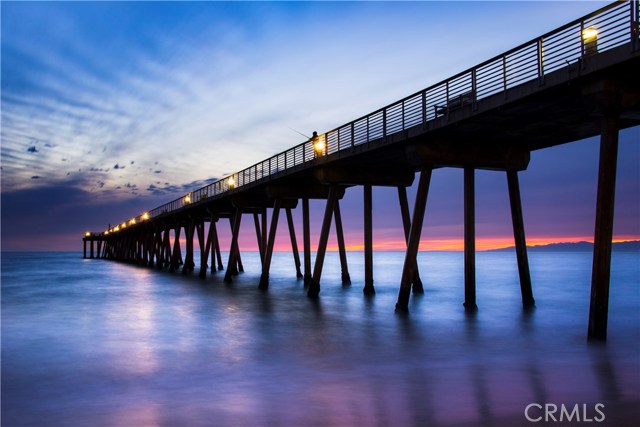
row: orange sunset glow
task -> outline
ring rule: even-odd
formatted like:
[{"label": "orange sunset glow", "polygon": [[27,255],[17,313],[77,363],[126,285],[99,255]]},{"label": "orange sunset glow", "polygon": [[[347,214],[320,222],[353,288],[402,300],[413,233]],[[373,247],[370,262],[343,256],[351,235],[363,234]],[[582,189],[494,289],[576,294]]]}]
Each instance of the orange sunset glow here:
[{"label": "orange sunset glow", "polygon": [[[420,245],[420,251],[464,251],[464,241],[460,238],[451,238],[449,239],[422,239]],[[570,237],[533,237],[527,239],[527,246],[542,246],[552,244],[563,243],[592,242],[593,236],[572,236]],[[483,251],[505,248],[516,245],[512,237],[487,237],[476,239],[476,250]],[[405,241],[390,240],[382,242],[374,242],[373,249],[377,251],[404,251],[406,247]],[[618,236],[613,239],[613,243],[635,240],[640,240],[640,236]],[[360,251],[364,250],[364,244],[351,244],[347,243],[346,246],[347,251]],[[277,250],[282,251],[290,250],[290,245],[283,243],[277,246]],[[328,251],[337,251],[338,247],[336,243],[328,245]]]},{"label": "orange sunset glow", "polygon": [[[420,251],[432,251],[455,252],[464,250],[464,239],[457,238],[426,238],[421,240]],[[527,246],[542,246],[552,244],[564,243],[593,242],[593,236],[546,236],[527,238]],[[480,237],[476,239],[476,251],[485,251],[511,247],[515,245],[512,237],[497,236],[499,237]],[[374,238],[373,251],[404,251],[406,247],[405,241],[392,239],[376,241]],[[291,245],[288,236],[278,235],[274,247],[275,252],[286,252],[291,250]],[[259,251],[254,237],[242,236],[239,243],[241,250],[246,251]],[[347,251],[359,252],[364,250],[364,245],[362,241],[347,241],[345,243]],[[627,235],[615,236],[612,243],[640,240],[640,236]],[[327,245],[327,251],[338,251],[338,243],[334,240]],[[316,249],[318,243],[312,235],[312,252]],[[298,240],[298,248],[302,251],[302,242]],[[186,245],[186,241],[181,237],[181,245]]]}]

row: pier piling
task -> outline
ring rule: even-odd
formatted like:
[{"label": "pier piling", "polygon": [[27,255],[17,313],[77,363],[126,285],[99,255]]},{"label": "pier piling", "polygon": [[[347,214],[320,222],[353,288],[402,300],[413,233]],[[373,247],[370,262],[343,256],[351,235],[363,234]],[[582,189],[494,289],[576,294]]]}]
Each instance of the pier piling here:
[{"label": "pier piling", "polygon": [[307,295],[311,298],[315,298],[318,297],[320,290],[320,280],[325,256],[332,216],[335,209],[335,205],[338,198],[338,186],[334,184],[330,188],[323,219],[313,273],[313,276],[309,284]]},{"label": "pier piling", "polygon": [[304,264],[304,283],[307,287],[312,278],[311,263],[311,253],[310,230],[309,205],[309,198],[303,198],[302,201],[303,227],[303,242]]},{"label": "pier piling", "polygon": [[242,217],[242,213],[241,208],[237,207],[235,209],[234,217],[232,221],[232,236],[229,253],[229,256],[227,264],[227,269],[224,278],[224,283],[232,283],[232,277],[234,274],[234,267],[238,268],[237,267],[237,257],[239,253],[238,244],[240,225]]},{"label": "pier piling", "polygon": [[255,227],[257,243],[261,261],[261,264],[264,264],[264,253],[265,249],[262,243],[262,229],[258,213],[253,213],[254,225]]},{"label": "pier piling", "polygon": [[266,250],[265,253],[262,273],[259,284],[259,289],[265,290],[268,289],[269,281],[269,273],[275,241],[280,211],[282,202],[281,199],[276,199],[274,205],[272,213],[271,222]]},{"label": "pier piling", "polygon": [[605,341],[607,334],[608,312],[613,226],[618,145],[619,117],[616,111],[606,111],[602,121],[600,144],[599,165],[594,238],[594,245],[588,335],[589,341]]},{"label": "pier piling", "polygon": [[[402,219],[405,238],[405,240],[408,244],[411,226],[411,222],[407,196],[406,187],[402,186],[398,186],[397,188]],[[414,273],[412,281],[412,291],[414,295],[424,294],[423,284],[420,278],[419,271],[419,267],[416,258],[414,268]]]},{"label": "pier piling", "polygon": [[200,262],[199,277],[204,279],[206,277],[208,254],[207,242],[205,240],[205,223],[203,219],[196,224],[197,229],[197,233],[200,252]]},{"label": "pier piling", "polygon": [[426,168],[421,171],[415,200],[414,211],[403,266],[398,299],[396,306],[396,312],[403,313],[408,313],[408,306],[411,290],[411,285],[414,275],[415,262],[419,246],[425,211],[432,172],[432,168]]},{"label": "pier piling", "polygon": [[341,280],[343,285],[350,285],[351,281],[348,266],[346,252],[346,248],[343,229],[339,200],[336,200],[334,211],[336,234],[338,245],[341,268]]},{"label": "pier piling", "polygon": [[296,277],[299,279],[304,277],[301,271],[301,264],[298,247],[297,241],[291,208],[287,208],[286,211],[287,222],[289,231],[292,250],[296,272]]},{"label": "pier piling", "polygon": [[365,283],[363,291],[364,295],[371,295],[375,294],[373,274],[373,246],[372,203],[372,186],[368,184],[363,186],[364,200],[364,250],[365,272]]},{"label": "pier piling", "polygon": [[506,171],[508,185],[515,245],[520,283],[522,302],[524,308],[527,309],[535,305],[532,289],[526,243],[524,224],[519,183],[517,171],[510,169]]},{"label": "pier piling", "polygon": [[475,170],[470,167],[464,167],[464,267],[465,289],[465,297],[464,306],[466,310],[473,311],[477,309],[476,300],[475,256]]}]

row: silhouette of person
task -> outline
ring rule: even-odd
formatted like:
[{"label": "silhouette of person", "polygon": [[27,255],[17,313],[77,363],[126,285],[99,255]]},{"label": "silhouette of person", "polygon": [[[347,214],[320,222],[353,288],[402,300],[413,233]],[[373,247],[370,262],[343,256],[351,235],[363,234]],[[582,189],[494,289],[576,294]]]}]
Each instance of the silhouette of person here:
[{"label": "silhouette of person", "polygon": [[323,154],[322,153],[324,147],[320,147],[319,137],[317,133],[317,131],[314,131],[310,140],[312,142],[312,146],[314,151],[314,157],[318,157]]}]

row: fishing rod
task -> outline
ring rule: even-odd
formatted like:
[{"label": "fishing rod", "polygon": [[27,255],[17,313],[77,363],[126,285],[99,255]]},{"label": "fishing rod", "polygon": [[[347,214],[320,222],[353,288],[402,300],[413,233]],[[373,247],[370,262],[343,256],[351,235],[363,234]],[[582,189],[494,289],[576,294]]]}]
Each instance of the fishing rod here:
[{"label": "fishing rod", "polygon": [[310,140],[311,138],[312,140],[312,138],[297,130],[287,126],[287,128],[301,135]]}]

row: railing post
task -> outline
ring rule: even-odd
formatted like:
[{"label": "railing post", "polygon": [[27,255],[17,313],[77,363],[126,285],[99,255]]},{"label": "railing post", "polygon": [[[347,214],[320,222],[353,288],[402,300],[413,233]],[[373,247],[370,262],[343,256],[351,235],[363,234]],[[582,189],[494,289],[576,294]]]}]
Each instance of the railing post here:
[{"label": "railing post", "polygon": [[503,73],[503,89],[505,96],[505,100],[506,98],[507,84],[507,78],[506,59],[506,55],[503,55],[502,57]]},{"label": "railing post", "polygon": [[581,67],[584,67],[585,47],[584,40],[584,23],[583,19],[580,23],[580,53]]},{"label": "railing post", "polygon": [[448,109],[449,101],[449,81],[447,80],[445,84],[445,88],[446,100],[445,104],[446,108],[446,115],[449,116],[449,107]]},{"label": "railing post", "polygon": [[543,40],[541,37],[537,42],[537,57],[538,73],[539,85],[543,85],[544,83],[544,51]]},{"label": "railing post", "polygon": [[387,110],[385,107],[383,110],[383,137],[386,137],[387,133]]},{"label": "railing post", "polygon": [[472,105],[472,111],[476,111],[477,107],[477,79],[476,70],[474,67],[471,72],[471,77]]},{"label": "railing post", "polygon": [[368,115],[366,119],[366,141],[368,144],[369,140],[369,134],[370,134],[369,130],[369,126],[370,116]]},{"label": "railing post", "polygon": [[354,147],[355,143],[355,126],[354,122],[351,122],[351,147]]},{"label": "railing post", "polygon": [[632,0],[630,3],[630,33],[632,49],[633,51],[637,50],[639,42],[640,32],[640,19],[638,15],[640,2],[636,0]]},{"label": "railing post", "polygon": [[426,112],[426,91],[422,91],[421,96],[421,108],[422,120],[422,124],[425,125],[427,121]]}]

